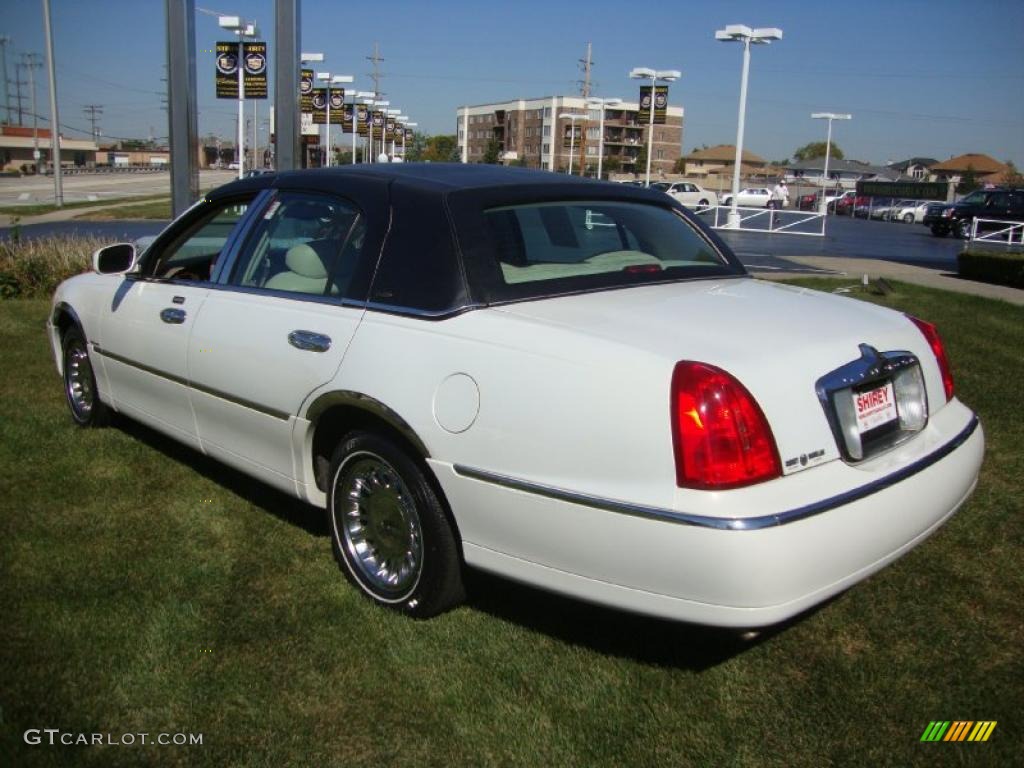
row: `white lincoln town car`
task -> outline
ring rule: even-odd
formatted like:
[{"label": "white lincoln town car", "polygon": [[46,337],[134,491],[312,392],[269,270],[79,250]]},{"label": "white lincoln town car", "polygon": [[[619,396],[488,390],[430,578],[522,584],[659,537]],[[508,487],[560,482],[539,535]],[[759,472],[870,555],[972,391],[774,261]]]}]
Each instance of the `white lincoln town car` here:
[{"label": "white lincoln town car", "polygon": [[463,599],[463,567],[470,566],[593,602],[658,616],[721,626],[757,627],[782,621],[855,584],[922,542],[958,509],[976,485],[985,440],[976,415],[958,400],[941,336],[930,323],[860,301],[752,279],[723,242],[672,198],[660,192],[527,170],[480,166],[407,164],[279,173],[233,182],[211,193],[176,220],[139,255],[131,244],[111,245],[94,254],[94,271],[65,281],[55,293],[48,329],[72,418],[82,427],[102,426],[116,411],[326,511],[335,556],[351,584],[378,603],[420,618],[443,612]]}]

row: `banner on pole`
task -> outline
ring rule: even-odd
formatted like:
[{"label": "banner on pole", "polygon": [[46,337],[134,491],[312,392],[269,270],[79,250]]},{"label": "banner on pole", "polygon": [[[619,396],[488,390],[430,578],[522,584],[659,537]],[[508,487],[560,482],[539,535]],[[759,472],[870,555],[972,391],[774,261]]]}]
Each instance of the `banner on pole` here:
[{"label": "banner on pole", "polygon": [[300,95],[300,112],[311,114],[313,110],[312,100],[314,85],[314,71],[310,69],[302,69],[300,76],[300,85],[299,89]]},{"label": "banner on pole", "polygon": [[[664,124],[666,120],[668,103],[668,86],[656,86],[654,94],[654,124]],[[650,123],[651,93],[652,86],[641,86],[640,92],[638,123]]]},{"label": "banner on pole", "polygon": [[[267,47],[265,42],[255,41],[244,43],[243,54],[243,62],[244,98],[266,99],[268,87],[267,80]],[[239,43],[231,41],[224,41],[216,43],[215,76],[215,90],[217,98],[239,99],[238,87]]]},{"label": "banner on pole", "polygon": [[312,93],[312,113],[313,123],[319,125],[327,123],[327,116],[326,112],[327,106],[327,88],[313,88]]},{"label": "banner on pole", "polygon": [[330,123],[339,125],[343,124],[343,113],[345,94],[345,89],[332,87],[329,92],[330,104]]},{"label": "banner on pole", "polygon": [[367,105],[358,105],[356,110],[358,134],[361,136],[367,136],[371,115],[370,111]]}]

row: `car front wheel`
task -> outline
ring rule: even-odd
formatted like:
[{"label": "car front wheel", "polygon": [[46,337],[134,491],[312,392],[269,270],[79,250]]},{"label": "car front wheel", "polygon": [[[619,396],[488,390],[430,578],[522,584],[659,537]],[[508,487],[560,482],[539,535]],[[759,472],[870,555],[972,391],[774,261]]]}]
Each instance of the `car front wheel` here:
[{"label": "car front wheel", "polygon": [[969,239],[971,234],[971,221],[964,219],[959,219],[955,225],[955,231],[957,236],[962,239]]},{"label": "car front wheel", "polygon": [[328,521],[335,556],[349,580],[376,603],[417,618],[425,618],[439,614],[459,603],[464,597],[460,559],[456,538],[439,496],[427,476],[425,467],[389,438],[371,432],[355,432],[348,435],[336,449],[332,460],[328,498]]},{"label": "car front wheel", "polygon": [[62,341],[63,347],[63,375],[65,396],[72,417],[77,424],[84,427],[104,427],[110,421],[110,409],[98,398],[95,376],[92,368],[85,337],[77,327],[72,327],[65,333]]}]

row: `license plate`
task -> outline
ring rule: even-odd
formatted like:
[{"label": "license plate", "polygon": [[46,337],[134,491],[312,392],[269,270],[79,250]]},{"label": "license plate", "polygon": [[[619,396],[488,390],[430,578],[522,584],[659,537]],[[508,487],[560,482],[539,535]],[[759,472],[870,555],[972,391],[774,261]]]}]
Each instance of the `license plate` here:
[{"label": "license plate", "polygon": [[863,434],[898,418],[893,384],[889,382],[881,386],[867,391],[852,393],[854,409],[858,431]]}]

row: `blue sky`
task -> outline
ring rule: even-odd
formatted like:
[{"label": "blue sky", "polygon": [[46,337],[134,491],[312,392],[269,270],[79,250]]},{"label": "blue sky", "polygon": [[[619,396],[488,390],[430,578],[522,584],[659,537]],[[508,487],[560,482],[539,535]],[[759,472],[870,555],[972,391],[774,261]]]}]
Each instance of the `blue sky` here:
[{"label": "blue sky", "polygon": [[[784,158],[806,142],[824,139],[825,123],[809,119],[812,111],[850,112],[854,120],[837,124],[834,139],[848,156],[879,163],[923,155],[942,159],[967,152],[981,152],[1024,166],[1024,3],[1019,0],[862,0],[802,2],[688,1],[638,3],[624,0],[466,2],[454,0],[367,2],[302,0],[302,49],[324,52],[330,72],[356,75],[356,89],[369,89],[370,56],[375,40],[380,45],[385,96],[428,133],[454,133],[457,105],[576,92],[577,66],[589,40],[593,45],[595,94],[636,100],[638,85],[626,75],[635,66],[683,70],[683,78],[671,87],[670,103],[686,108],[683,150],[735,141],[742,47],[714,41],[714,31],[730,23],[783,28],[784,40],[752,51],[745,146],[768,159]],[[166,117],[160,106],[165,49],[164,0],[52,0],[62,124],[88,130],[84,104],[103,104],[102,130],[112,137],[166,136]],[[212,45],[223,36],[214,17],[197,11],[196,30],[200,133],[233,134],[234,102],[214,98]],[[11,36],[7,66],[12,79],[15,52],[44,50],[40,0],[1,0],[0,35]],[[273,0],[198,0],[196,6],[255,19],[273,48]],[[39,112],[48,115],[45,69],[39,72]],[[261,120],[268,114],[269,101],[259,104]]]}]

